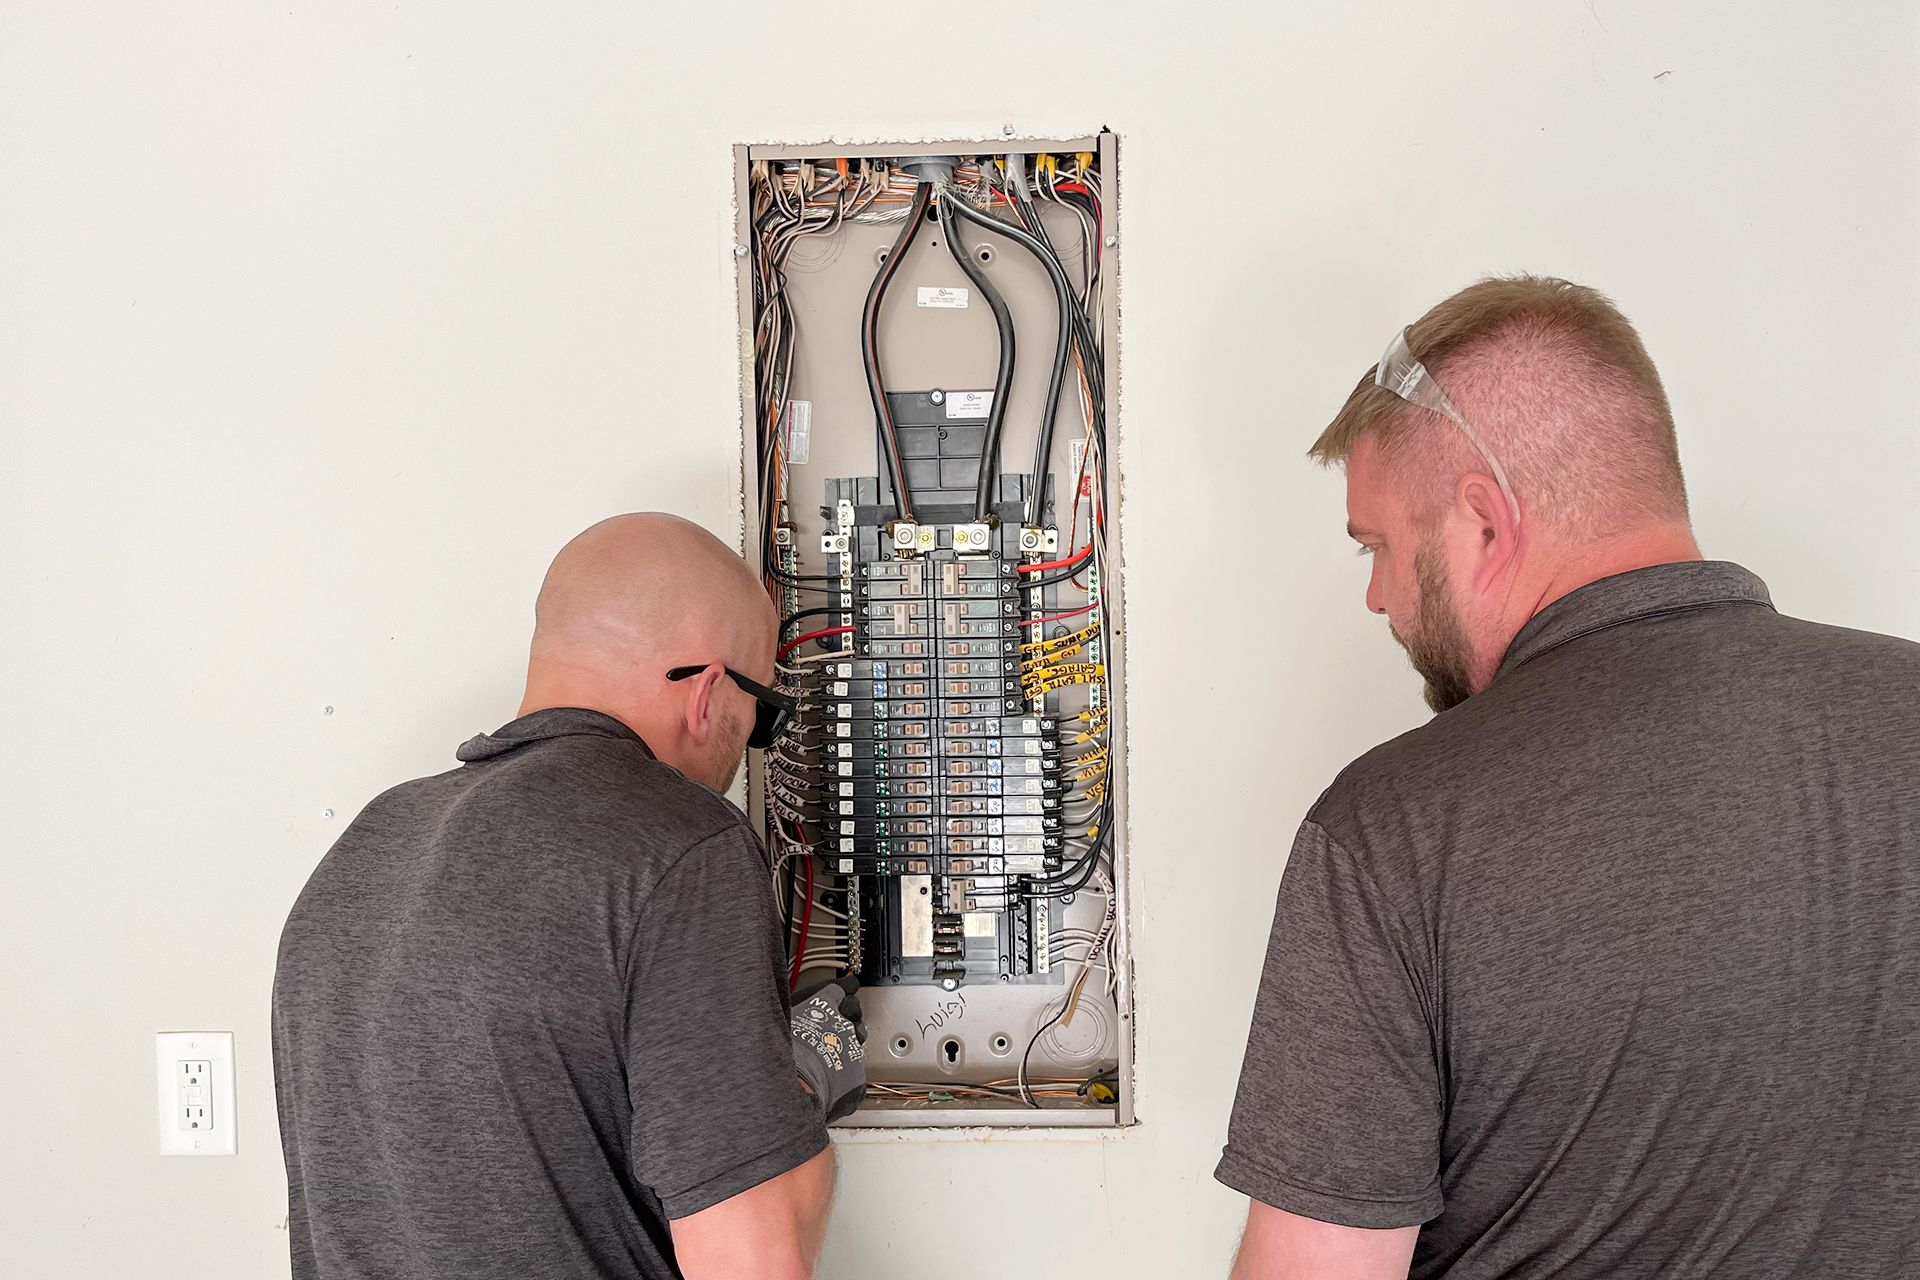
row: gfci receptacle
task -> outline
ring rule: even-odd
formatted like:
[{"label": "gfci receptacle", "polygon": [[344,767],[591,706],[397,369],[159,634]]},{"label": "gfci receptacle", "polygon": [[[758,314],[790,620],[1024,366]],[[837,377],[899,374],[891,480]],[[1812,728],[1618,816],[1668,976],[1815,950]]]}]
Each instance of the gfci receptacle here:
[{"label": "gfci receptacle", "polygon": [[234,1155],[236,1151],[232,1032],[168,1032],[156,1036],[156,1075],[161,1155]]}]

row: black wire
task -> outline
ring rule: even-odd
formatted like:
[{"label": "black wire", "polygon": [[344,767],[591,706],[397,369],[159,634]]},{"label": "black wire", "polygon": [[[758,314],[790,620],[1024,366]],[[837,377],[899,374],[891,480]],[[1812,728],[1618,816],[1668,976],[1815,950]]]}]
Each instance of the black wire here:
[{"label": "black wire", "polygon": [[1024,892],[1028,898],[1052,899],[1069,897],[1085,890],[1096,872],[1105,841],[1103,833],[1072,868],[1078,873],[1070,883],[1052,884],[1046,888],[1025,888]]},{"label": "black wire", "polygon": [[[1012,241],[1037,258],[1046,270],[1053,285],[1064,329],[1070,328],[1081,344],[1084,362],[1089,369],[1090,390],[1094,381],[1092,370],[1098,361],[1097,348],[1091,340],[1091,324],[1078,304],[1062,266],[1049,249],[1025,230],[980,212],[961,202],[955,202],[953,208],[960,216]],[[1057,380],[1050,392],[1051,399],[1042,424],[1032,490],[1029,496],[1028,519],[1037,519],[1039,496],[1045,485],[1053,426],[1054,409],[1057,405],[1059,386]],[[1056,368],[1064,374],[1065,346],[1057,354]]]},{"label": "black wire", "polygon": [[882,300],[907,251],[918,232],[931,196],[932,188],[925,180],[918,180],[905,224],[870,286],[861,320],[861,348],[870,396],[875,413],[878,439],[893,487],[896,517],[904,522],[912,519],[911,503],[895,428],[886,395],[877,349],[877,321]]},{"label": "black wire", "polygon": [[800,620],[815,617],[833,615],[847,615],[853,611],[849,608],[827,607],[799,611],[784,618],[782,622],[783,633],[789,625]]},{"label": "black wire", "polygon": [[1049,586],[1072,579],[1084,574],[1086,567],[1085,561],[1071,567],[1038,577],[1022,579],[1021,589]]},{"label": "black wire", "polygon": [[998,290],[979,268],[959,238],[951,211],[957,201],[948,189],[942,192],[938,202],[939,218],[951,255],[986,300],[992,312],[998,336],[998,366],[978,472],[974,520],[985,521],[988,516],[994,476],[999,468],[999,448],[1015,364],[1015,333],[1010,311]]},{"label": "black wire", "polygon": [[1091,557],[1087,555],[1078,555],[1069,566],[1037,577],[1026,577],[1021,580],[1020,589],[1047,586],[1077,577],[1085,573]]},{"label": "black wire", "polygon": [[1022,890],[1030,897],[1062,897],[1084,890],[1097,869],[1099,857],[1112,838],[1112,790],[1110,786],[1095,817],[1096,836],[1085,852],[1069,867],[1049,875],[1023,877]]},{"label": "black wire", "polygon": [[1022,1057],[1019,1072],[1020,1091],[1024,1100],[1035,1109],[1040,1109],[1038,1102],[1033,1099],[1030,1088],[1027,1083],[1028,1067],[1031,1054],[1039,1038],[1063,1017],[1069,1004],[1072,1002],[1070,993],[1059,1010],[1047,1021],[1038,1028],[1028,1043]]},{"label": "black wire", "polygon": [[1038,248],[1029,250],[1049,256],[1059,270],[1056,280],[1057,331],[1055,353],[1036,446],[1032,485],[1027,506],[1028,524],[1037,521],[1045,495],[1046,480],[1050,469],[1053,434],[1073,339],[1071,311],[1078,308],[1070,287],[1066,283],[1064,269],[1022,184],[1016,189],[1017,207],[1034,234]]},{"label": "black wire", "polygon": [[836,575],[827,574],[805,575],[789,574],[774,565],[770,564],[766,567],[766,572],[780,582],[790,584],[796,584],[812,582],[832,582],[837,580]]},{"label": "black wire", "polygon": [[1054,247],[1051,240],[1038,216],[1022,172],[1019,183],[1008,183],[1013,187],[1016,207],[1020,212],[1025,223],[1039,240],[1051,251]]}]

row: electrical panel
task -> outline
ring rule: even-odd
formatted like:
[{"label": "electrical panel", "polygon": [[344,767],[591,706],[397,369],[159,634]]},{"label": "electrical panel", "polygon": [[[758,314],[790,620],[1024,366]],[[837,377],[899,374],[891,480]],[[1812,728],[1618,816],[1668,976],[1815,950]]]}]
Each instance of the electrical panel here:
[{"label": "electrical panel", "polygon": [[746,438],[744,499],[748,550],[783,618],[777,682],[797,705],[780,742],[754,760],[750,796],[773,858],[796,990],[840,973],[858,976],[867,1027],[868,1098],[849,1125],[1114,1125],[1132,1121],[1130,974],[1126,944],[1118,513],[1110,497],[1117,139],[1104,134],[1080,139],[890,147],[743,146],[736,153]]}]

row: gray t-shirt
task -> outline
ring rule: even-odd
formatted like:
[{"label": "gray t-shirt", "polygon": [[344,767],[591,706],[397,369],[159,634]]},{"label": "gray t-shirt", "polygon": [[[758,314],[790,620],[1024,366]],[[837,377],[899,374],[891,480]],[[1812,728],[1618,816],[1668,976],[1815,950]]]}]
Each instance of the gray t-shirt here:
[{"label": "gray t-shirt", "polygon": [[1320,1220],[1376,1228],[1421,1224],[1413,1277],[1911,1276],[1920,1273],[1920,644],[1781,617],[1757,578],[1728,563],[1669,564],[1605,579],[1553,603],[1519,633],[1490,689],[1352,764],[1310,811],[1285,870],[1226,1150],[1216,1177],[1262,1202]]},{"label": "gray t-shirt", "polygon": [[536,712],[462,746],[458,770],[401,785],[372,801],[317,866],[281,935],[273,1008],[274,1059],[288,1176],[293,1274],[298,1278],[676,1277],[667,1225],[803,1163],[826,1147],[823,1117],[795,1077],[779,933],[764,852],[736,807],[655,760],[635,733],[601,713],[563,708]]}]

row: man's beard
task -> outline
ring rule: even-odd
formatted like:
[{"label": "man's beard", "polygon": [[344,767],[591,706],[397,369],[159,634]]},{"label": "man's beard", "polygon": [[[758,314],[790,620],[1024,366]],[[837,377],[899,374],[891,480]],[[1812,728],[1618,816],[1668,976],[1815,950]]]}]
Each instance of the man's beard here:
[{"label": "man's beard", "polygon": [[1406,635],[1395,629],[1391,632],[1407,653],[1412,666],[1425,681],[1424,696],[1429,707],[1437,713],[1446,711],[1472,697],[1470,678],[1473,656],[1469,637],[1451,601],[1449,588],[1442,573],[1437,552],[1430,544],[1415,551],[1415,568],[1420,597],[1412,624]]}]

